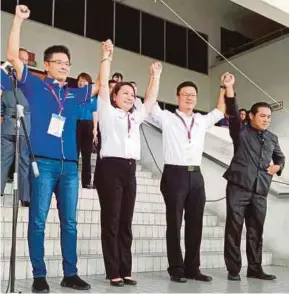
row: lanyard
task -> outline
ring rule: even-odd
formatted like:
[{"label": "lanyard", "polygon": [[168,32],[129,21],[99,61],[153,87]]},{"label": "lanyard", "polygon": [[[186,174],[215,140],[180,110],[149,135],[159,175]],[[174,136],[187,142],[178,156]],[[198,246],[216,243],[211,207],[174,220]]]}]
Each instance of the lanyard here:
[{"label": "lanyard", "polygon": [[188,128],[184,119],[176,112],[175,111],[175,115],[181,120],[187,131],[187,137],[189,141],[190,144],[191,140],[191,131],[193,127],[194,123],[194,117],[192,117],[192,120],[189,128]]},{"label": "lanyard", "polygon": [[130,137],[131,125],[130,113],[129,112],[127,118],[128,116],[128,137]]},{"label": "lanyard", "polygon": [[45,82],[44,82],[46,86],[47,86],[49,90],[56,100],[58,104],[59,113],[60,115],[64,107],[65,106],[63,106],[65,102],[68,95],[68,87],[66,87],[64,98],[62,103],[59,98],[55,92],[55,91],[51,85]]}]

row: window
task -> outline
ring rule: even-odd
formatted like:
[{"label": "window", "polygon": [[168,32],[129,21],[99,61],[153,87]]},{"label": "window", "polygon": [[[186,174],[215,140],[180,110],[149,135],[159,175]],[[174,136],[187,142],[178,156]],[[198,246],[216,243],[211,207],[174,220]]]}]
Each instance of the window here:
[{"label": "window", "polygon": [[[60,29],[68,31],[76,34],[83,35],[84,33],[84,16],[85,4],[85,0],[55,0],[54,26]],[[40,2],[39,0],[36,2]]]},{"label": "window", "polygon": [[186,28],[169,22],[166,22],[166,53],[165,57],[167,62],[173,64],[186,68],[186,63],[187,43]]},{"label": "window", "polygon": [[14,14],[15,14],[15,8],[17,4],[17,0],[2,0],[1,3],[1,10]]},{"label": "window", "polygon": [[164,20],[161,19],[150,15],[145,13],[142,13],[142,35],[141,54],[160,60],[164,60]]},{"label": "window", "polygon": [[86,32],[86,36],[95,40],[102,41],[109,39],[113,40],[113,0],[87,0],[87,11]]},{"label": "window", "polygon": [[[195,71],[206,74],[208,74],[208,45],[198,36],[191,30],[188,30],[188,68]],[[207,41],[208,39],[207,35],[201,34]]]},{"label": "window", "polygon": [[19,4],[28,6],[31,12],[30,13],[30,17],[29,19],[48,25],[52,25],[52,13],[53,5],[52,0],[39,1],[31,0],[19,0]]},{"label": "window", "polygon": [[134,9],[127,6],[116,3],[116,12],[115,35],[115,45],[124,49],[126,49],[134,52],[139,53],[140,49],[140,11]]}]

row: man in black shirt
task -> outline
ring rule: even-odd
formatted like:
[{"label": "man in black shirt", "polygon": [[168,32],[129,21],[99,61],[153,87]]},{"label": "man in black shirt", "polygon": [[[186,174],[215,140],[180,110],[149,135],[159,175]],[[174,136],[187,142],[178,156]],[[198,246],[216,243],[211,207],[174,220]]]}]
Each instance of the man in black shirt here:
[{"label": "man in black shirt", "polygon": [[[234,90],[226,88],[226,102],[227,112],[230,117],[229,129],[234,146],[234,156],[228,169],[224,174],[224,178],[228,180],[226,191],[227,217],[225,231],[225,247],[224,254],[229,280],[240,280],[241,258],[240,247],[244,218],[247,230],[246,241],[246,249],[248,262],[247,277],[268,280],[276,279],[275,275],[270,275],[263,272],[262,265],[262,243],[263,227],[265,219],[267,203],[267,198],[272,178],[276,174],[280,176],[285,163],[285,157],[280,148],[278,141],[278,137],[274,134],[267,130],[271,121],[271,108],[269,104],[265,102],[258,102],[252,106],[249,114],[250,122],[246,125],[241,124],[237,103],[234,97]],[[231,74],[229,78],[235,79]]]}]

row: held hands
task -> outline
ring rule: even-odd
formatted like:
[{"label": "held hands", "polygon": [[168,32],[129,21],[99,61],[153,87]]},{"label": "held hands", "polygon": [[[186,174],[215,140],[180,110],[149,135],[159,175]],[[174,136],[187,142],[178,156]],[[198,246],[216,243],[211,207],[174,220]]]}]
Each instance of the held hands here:
[{"label": "held hands", "polygon": [[157,61],[156,61],[152,63],[150,67],[150,75],[155,78],[160,78],[160,76],[162,72],[162,66],[161,62]]},{"label": "held hands", "polygon": [[232,88],[234,86],[235,82],[235,76],[232,74],[228,72],[227,72],[223,74],[221,78],[221,85],[226,87],[227,88]]},{"label": "held hands", "polygon": [[279,165],[275,165],[271,164],[267,169],[268,173],[273,176],[277,173],[279,172],[280,168],[280,166]]},{"label": "held hands", "polygon": [[106,40],[108,41],[102,42],[102,54],[103,60],[106,59],[110,59],[110,60],[112,59],[114,47],[111,40],[110,39]]},{"label": "held hands", "polygon": [[30,14],[30,11],[27,6],[23,5],[17,5],[15,11],[15,18],[16,18],[21,21],[25,21],[24,20],[29,18]]}]

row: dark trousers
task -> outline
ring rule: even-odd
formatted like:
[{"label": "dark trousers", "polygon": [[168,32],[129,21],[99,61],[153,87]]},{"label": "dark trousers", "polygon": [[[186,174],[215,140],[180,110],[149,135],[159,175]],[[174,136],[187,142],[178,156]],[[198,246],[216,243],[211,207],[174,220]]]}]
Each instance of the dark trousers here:
[{"label": "dark trousers", "polygon": [[252,271],[257,272],[262,270],[261,264],[262,262],[262,247],[263,241],[262,237],[267,205],[267,197],[265,196],[249,192],[229,182],[228,182],[226,190],[226,202],[227,214],[225,232],[225,243],[224,254],[227,271],[235,275],[240,272],[242,264],[240,248],[244,218],[247,231],[246,238],[246,250],[248,262],[248,271]]},{"label": "dark trousers", "polygon": [[93,121],[83,120],[78,120],[77,123],[77,146],[78,158],[80,153],[81,153],[82,161],[82,170],[81,174],[82,188],[91,184],[91,159],[93,139]]},{"label": "dark trousers", "polygon": [[132,224],[136,195],[136,164],[135,160],[108,157],[100,160],[98,168],[99,170],[97,187],[101,208],[101,231],[102,247],[106,272],[107,278],[111,279],[121,277],[131,276],[132,258],[131,254],[132,236]]},{"label": "dark trousers", "polygon": [[[163,195],[166,207],[166,213],[167,229],[166,233],[167,249],[167,253],[169,266],[168,271],[171,276],[185,276],[183,275],[193,276],[198,273],[200,264],[200,248],[202,235],[203,219],[203,215],[206,197],[205,196],[204,180],[200,171],[193,172],[189,171],[187,167],[169,165],[165,165],[161,181],[161,191]],[[183,260],[180,243],[180,232],[182,224],[183,211],[185,211],[184,219],[185,221],[185,260]]]},{"label": "dark trousers", "polygon": [[[19,138],[19,171],[18,177],[19,181],[19,199],[23,201],[30,201],[30,187],[28,179],[29,177],[29,164],[30,164],[27,144],[24,136],[20,135]],[[15,149],[16,139],[15,135],[1,135],[1,151],[2,149],[1,156],[1,194],[5,193],[4,192],[9,172],[11,168],[14,173],[14,166],[11,167],[12,163],[15,163]],[[13,180],[13,175],[11,175],[11,176]]]}]

